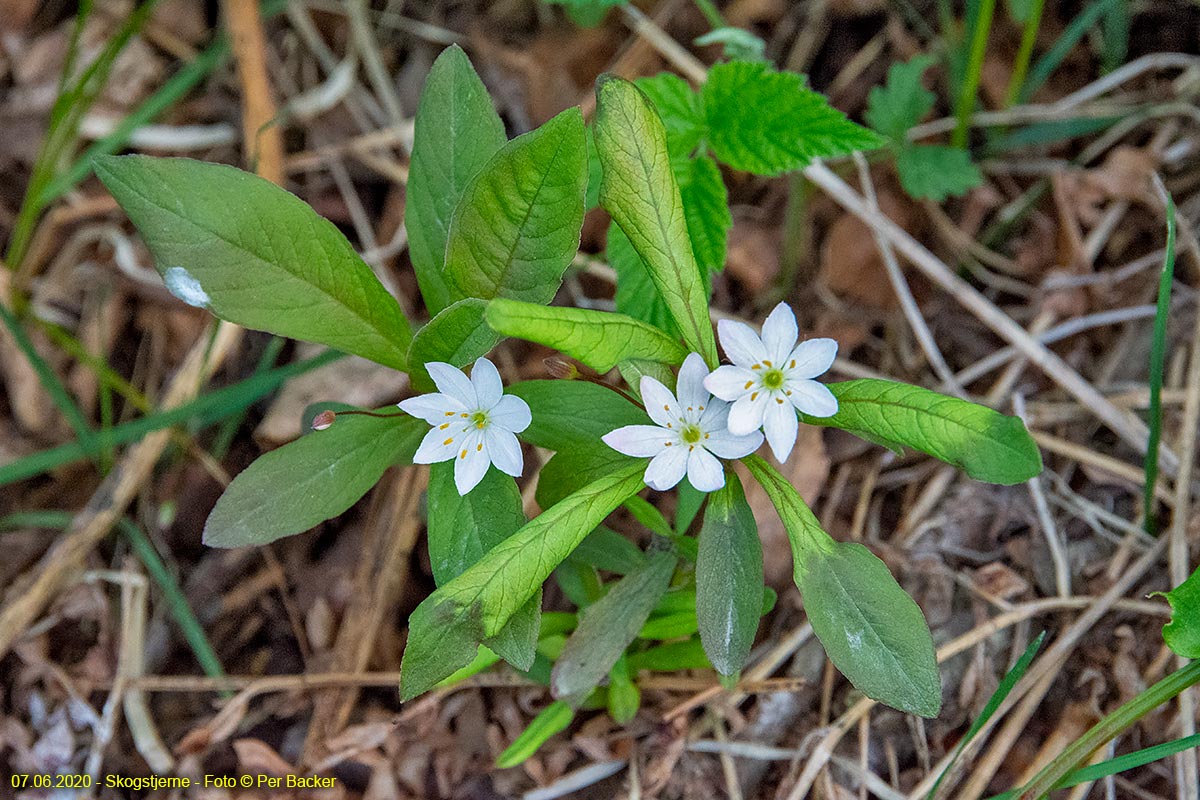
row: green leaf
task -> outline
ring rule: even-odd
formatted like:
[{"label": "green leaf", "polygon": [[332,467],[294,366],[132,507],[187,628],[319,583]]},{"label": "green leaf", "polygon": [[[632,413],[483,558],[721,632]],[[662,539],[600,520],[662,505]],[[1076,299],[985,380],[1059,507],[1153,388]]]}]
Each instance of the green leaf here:
[{"label": "green leaf", "polygon": [[657,672],[673,672],[686,669],[707,669],[710,664],[699,639],[690,640],[660,645],[628,656],[627,663],[631,671],[645,670]]},{"label": "green leaf", "polygon": [[513,742],[509,747],[504,750],[496,760],[496,767],[503,769],[514,767],[522,763],[535,753],[550,737],[564,730],[571,724],[576,712],[569,704],[559,701],[554,701],[539,713]]},{"label": "green leaf", "polygon": [[643,377],[651,377],[673,390],[676,383],[676,377],[667,364],[656,362],[634,359],[619,362],[618,370],[627,387],[628,393],[640,402],[640,385]]},{"label": "green leaf", "polygon": [[759,37],[742,28],[726,26],[715,29],[695,39],[694,43],[701,47],[716,44],[723,44],[723,57],[729,60],[752,61],[765,61],[765,42]]},{"label": "green leaf", "polygon": [[932,55],[921,54],[904,63],[894,63],[889,69],[885,86],[871,88],[868,97],[868,108],[864,116],[867,123],[875,130],[898,144],[905,144],[908,130],[919,123],[933,107],[936,100],[934,93],[924,88],[920,80],[925,71],[937,61]]},{"label": "green leaf", "polygon": [[1191,659],[1200,659],[1200,567],[1190,577],[1181,584],[1165,594],[1172,611],[1172,618],[1163,628],[1163,637],[1169,648],[1179,656]]},{"label": "green leaf", "polygon": [[896,156],[896,166],[902,186],[908,195],[917,199],[927,199],[941,203],[948,196],[961,195],[983,183],[983,176],[966,151],[955,147],[943,145],[911,145],[901,149]]},{"label": "green leaf", "polygon": [[720,170],[715,161],[705,155],[690,160],[677,172],[690,241],[706,288],[706,296],[711,290],[710,274],[723,270],[726,259],[728,233],[734,222],[728,204],[728,194]]},{"label": "green leaf", "polygon": [[638,688],[632,681],[625,656],[619,659],[610,672],[610,678],[607,694],[607,707],[609,714],[616,723],[624,725],[629,722],[635,717],[641,702],[641,696]]},{"label": "green leaf", "polygon": [[765,492],[777,511],[788,535],[792,550],[795,574],[799,575],[801,568],[801,560],[805,553],[816,550],[828,550],[833,540],[823,529],[816,517],[792,484],[767,462],[758,456],[746,456],[742,461]]},{"label": "green leaf", "polygon": [[413,144],[407,188],[405,218],[411,259],[425,304],[431,315],[435,315],[451,303],[451,292],[444,270],[448,233],[453,212],[470,181],[506,142],[504,125],[494,108],[486,89],[462,49],[452,44],[435,61],[427,78],[415,119]]},{"label": "green leaf", "polygon": [[834,665],[865,695],[898,709],[926,717],[935,717],[941,708],[942,692],[932,637],[919,606],[897,583],[883,562],[860,543],[835,542],[831,550],[813,550],[806,553],[796,577],[808,619]]},{"label": "green leaf", "polygon": [[1039,474],[1042,468],[1040,452],[1020,418],[1001,414],[984,406],[944,395],[912,385],[884,380],[864,379],[828,384],[838,401],[839,410],[833,417],[817,418],[801,415],[805,423],[843,429],[893,449],[909,447],[956,466],[976,480],[1008,485],[1024,482]]},{"label": "green leaf", "polygon": [[644,411],[614,390],[586,381],[537,380],[520,382],[509,387],[508,392],[526,401],[532,412],[532,424],[520,435],[523,440],[535,446],[557,451],[590,447],[612,450],[600,441],[600,437],[619,427],[638,424],[652,424]]},{"label": "green leaf", "polygon": [[558,452],[546,462],[541,471],[535,493],[535,499],[541,508],[548,508],[583,487],[639,461],[616,451],[601,442],[576,447]]},{"label": "green leaf", "polygon": [[706,132],[707,124],[698,94],[694,92],[685,80],[671,72],[662,72],[654,76],[639,78],[633,82],[653,103],[664,126],[668,151],[673,162],[677,164],[687,161],[699,146]]},{"label": "green leaf", "polygon": [[624,575],[644,565],[646,559],[643,551],[625,537],[605,526],[600,526],[585,538],[572,553],[572,558],[596,568]]},{"label": "green leaf", "polygon": [[429,425],[389,407],[379,411],[396,415],[384,418],[355,415],[340,415],[329,429],[313,432],[261,456],[230,483],[208,518],[203,535],[204,543],[214,547],[235,547],[265,544],[280,538],[300,533],[347,510],[378,482],[389,465],[409,463]]},{"label": "green leaf", "polygon": [[762,610],[764,582],[762,549],[753,513],[745,498],[741,483],[733,473],[727,473],[725,487],[711,494],[699,536],[699,550],[696,565],[696,613],[701,638],[710,661],[721,675],[736,675],[744,665],[753,644]]},{"label": "green leaf", "polygon": [[611,214],[643,261],[690,349],[700,353],[711,368],[717,365],[716,344],[708,312],[707,293],[692,250],[679,188],[671,171],[664,127],[650,100],[630,82],[610,76],[601,78],[597,86],[598,101],[594,126],[596,143],[604,171],[600,195],[601,205]]},{"label": "green leaf", "polygon": [[451,364],[456,367],[464,367],[485,354],[495,346],[500,338],[487,324],[484,317],[488,301],[476,298],[466,298],[448,306],[416,332],[408,357],[413,385],[420,392],[434,392],[434,385],[425,367],[427,363],[437,361]]},{"label": "green leaf", "polygon": [[617,581],[605,596],[582,611],[578,626],[567,642],[553,669],[551,687],[554,697],[576,704],[587,696],[606,676],[634,638],[667,588],[678,560],[673,552],[663,550],[650,554],[644,566]]},{"label": "green leaf", "polygon": [[718,159],[736,169],[763,175],[774,175],[803,168],[813,159],[839,156],[880,146],[881,140],[876,134],[850,121],[821,95],[806,88],[802,76],[791,72],[779,72],[760,62],[733,61],[712,66],[703,91],[703,101],[709,129],[708,142]]},{"label": "green leaf", "polygon": [[307,204],[272,183],[232,167],[185,159],[132,156],[101,156],[94,161],[96,173],[142,233],[169,290],[188,304],[206,307],[217,317],[251,328],[324,344],[404,371],[412,332],[399,306],[335,226],[315,213]]},{"label": "green leaf", "polygon": [[452,299],[506,297],[544,304],[552,299],[579,246],[588,173],[583,121],[578,108],[564,111],[534,131],[509,141],[482,169],[466,187],[451,219],[446,250],[446,270]]},{"label": "green leaf", "polygon": [[607,236],[606,258],[618,277],[614,304],[619,312],[655,326],[664,331],[673,333],[678,331],[670,310],[652,279],[647,266],[617,223],[610,223]]},{"label": "green leaf", "polygon": [[642,481],[643,463],[639,461],[582,489],[547,510],[490,551],[480,561],[436,591],[418,606],[409,619],[409,635],[402,662],[401,695],[406,700],[418,695],[459,668],[471,662],[481,641],[496,634],[541,586],[547,577],[614,508],[645,485]]},{"label": "green leaf", "polygon": [[487,322],[496,333],[539,343],[560,351],[601,373],[609,372],[620,361],[632,358],[676,364],[681,363],[686,355],[682,346],[659,329],[625,315],[583,309],[554,307],[497,298],[489,303],[486,314]]},{"label": "green leaf", "polygon": [[588,165],[588,176],[587,189],[585,195],[585,209],[589,211],[599,206],[599,193],[603,170],[595,144],[592,126],[585,128]]}]

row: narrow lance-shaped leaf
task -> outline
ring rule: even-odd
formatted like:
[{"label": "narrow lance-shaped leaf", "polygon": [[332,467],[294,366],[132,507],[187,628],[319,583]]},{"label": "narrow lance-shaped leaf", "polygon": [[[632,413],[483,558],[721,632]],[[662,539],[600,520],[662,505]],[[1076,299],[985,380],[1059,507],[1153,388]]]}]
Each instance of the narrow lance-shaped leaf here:
[{"label": "narrow lance-shaped leaf", "polygon": [[1009,485],[1023,482],[1041,473],[1042,461],[1036,444],[1019,418],[1002,414],[989,408],[908,384],[874,379],[861,379],[827,385],[838,400],[838,413],[828,418],[801,417],[809,424],[840,428],[896,450],[907,446],[963,469],[972,478],[993,483]]},{"label": "narrow lance-shaped leaf", "polygon": [[484,355],[496,345],[500,338],[486,323],[484,317],[488,301],[475,298],[467,298],[447,306],[417,331],[408,354],[414,388],[421,392],[433,392],[435,387],[424,365],[434,361],[449,363],[456,367],[463,367]]},{"label": "narrow lance-shaped leaf", "polygon": [[414,124],[414,135],[406,197],[405,218],[410,256],[425,303],[431,314],[436,314],[451,303],[451,294],[444,271],[447,237],[453,211],[468,183],[506,142],[505,130],[488,94],[465,53],[456,45],[450,45],[435,61],[426,80]]},{"label": "narrow lance-shaped leaf", "polygon": [[486,554],[484,558],[440,588],[418,606],[409,619],[409,634],[402,665],[401,692],[403,699],[411,699],[472,660],[481,641],[497,634],[514,614],[534,594],[558,564],[619,504],[642,487],[643,463],[639,461],[572,494],[530,522]]},{"label": "narrow lance-shaped leaf", "polygon": [[387,468],[395,464],[409,463],[428,427],[424,422],[398,413],[393,407],[379,410],[396,416],[385,418],[356,415],[340,415],[329,429],[313,432],[261,456],[230,483],[209,516],[203,533],[204,543],[216,547],[235,547],[266,544],[282,537],[300,533],[347,510],[377,483]]},{"label": "narrow lance-shaped leaf", "polygon": [[554,307],[497,298],[489,303],[486,314],[487,322],[496,333],[536,342],[558,350],[602,373],[609,371],[621,361],[634,358],[673,364],[681,363],[687,353],[680,344],[657,328],[625,315],[584,309]]},{"label": "narrow lance-shaped leaf", "polygon": [[559,701],[554,701],[539,713],[512,743],[500,755],[496,761],[496,767],[503,769],[514,767],[522,763],[535,753],[551,736],[566,729],[572,721],[576,712],[569,704]]},{"label": "narrow lance-shaped leaf", "polygon": [[544,304],[553,298],[579,246],[588,174],[584,127],[580,110],[575,108],[564,111],[534,131],[508,142],[482,169],[467,186],[453,214],[447,239],[446,268],[452,299],[505,297]]},{"label": "narrow lance-shaped leaf", "polygon": [[598,100],[594,128],[595,142],[604,169],[599,201],[622,229],[649,270],[650,275],[690,348],[701,354],[711,368],[717,365],[716,344],[708,314],[707,293],[692,251],[680,191],[672,171],[664,127],[651,102],[633,84],[607,75],[597,85]]},{"label": "narrow lance-shaped leaf", "polygon": [[221,319],[288,337],[322,343],[404,371],[411,338],[410,326],[398,305],[336,227],[295,196],[265,180],[232,167],[186,159],[139,156],[104,156],[95,160],[95,171],[142,233],[169,290],[187,304],[206,308]]},{"label": "narrow lance-shaped leaf", "polygon": [[754,517],[737,476],[731,473],[726,475],[726,486],[710,495],[699,535],[699,548],[696,566],[696,613],[701,639],[710,660],[721,675],[732,676],[741,670],[752,646],[762,609],[764,584],[762,550]]}]

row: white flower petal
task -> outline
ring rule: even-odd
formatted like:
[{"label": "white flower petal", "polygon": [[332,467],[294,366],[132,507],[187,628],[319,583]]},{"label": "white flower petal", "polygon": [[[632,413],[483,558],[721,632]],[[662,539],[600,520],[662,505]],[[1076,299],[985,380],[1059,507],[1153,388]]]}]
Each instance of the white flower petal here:
[{"label": "white flower petal", "polygon": [[677,380],[677,395],[679,403],[690,419],[697,419],[701,413],[698,409],[708,403],[710,395],[704,383],[709,371],[703,357],[696,353],[690,353],[680,368]]},{"label": "white flower petal", "polygon": [[733,404],[730,410],[728,420],[728,430],[735,435],[746,435],[761,427],[763,423],[763,415],[766,408],[769,393],[761,390],[744,395]]},{"label": "white flower petal", "polygon": [[727,356],[735,365],[747,368],[769,357],[760,337],[746,324],[730,320],[719,320],[718,325],[718,333],[721,344]]},{"label": "white flower petal", "polygon": [[757,376],[749,370],[742,367],[730,365],[724,365],[719,367],[705,378],[704,385],[707,391],[722,400],[733,401],[750,392],[758,382]]},{"label": "white flower petal", "polygon": [[529,406],[522,398],[512,395],[504,395],[488,412],[489,420],[491,424],[515,433],[519,433],[525,430],[531,423],[531,412]]},{"label": "white flower petal", "polygon": [[689,453],[686,447],[676,446],[664,447],[662,452],[652,458],[644,474],[644,480],[650,488],[660,491],[665,491],[677,485],[686,473]]},{"label": "white flower petal", "polygon": [[816,381],[808,380],[788,380],[785,385],[785,390],[791,392],[788,398],[797,410],[814,417],[830,417],[838,412],[838,401],[831,391],[824,385]]},{"label": "white flower petal", "polygon": [[757,430],[745,435],[735,435],[726,430],[711,432],[703,442],[704,447],[718,457],[725,459],[738,459],[757,451],[763,441],[763,434]]},{"label": "white flower petal", "polygon": [[648,457],[657,456],[668,443],[678,442],[678,435],[661,427],[649,425],[631,425],[615,429],[602,437],[602,441],[622,454],[634,457]]},{"label": "white flower petal", "polygon": [[511,432],[490,424],[484,431],[484,438],[485,448],[493,464],[502,472],[514,477],[520,477],[523,471],[523,456],[520,444],[515,435]]},{"label": "white flower petal", "polygon": [[729,412],[731,406],[728,402],[715,398],[711,398],[697,424],[704,433],[723,432],[727,429]]},{"label": "white flower petal", "polygon": [[431,393],[407,399],[398,403],[398,407],[406,413],[410,415],[421,419],[432,425],[441,425],[448,419],[466,411],[466,407],[456,399],[448,395],[437,393]]},{"label": "white flower petal", "polygon": [[460,496],[465,496],[480,482],[490,466],[490,456],[481,430],[471,429],[467,433],[462,444],[454,458],[455,467],[454,471],[455,483]]},{"label": "white flower petal", "polygon": [[469,409],[475,409],[477,400],[476,393],[470,379],[460,370],[447,363],[441,362],[429,362],[425,366],[438,389],[441,393],[452,396]]},{"label": "white flower petal", "polygon": [[763,428],[768,442],[776,459],[781,462],[785,462],[792,450],[796,440],[798,428],[798,422],[794,408],[780,395],[769,400],[764,416]]},{"label": "white flower petal", "polygon": [[642,399],[648,414],[656,424],[665,427],[670,424],[677,430],[679,425],[681,410],[675,396],[659,381],[649,376],[643,376],[640,383],[640,388]]},{"label": "white flower petal", "polygon": [[466,437],[466,431],[461,424],[456,424],[447,429],[434,428],[426,434],[413,457],[413,463],[424,464],[438,463],[454,458]]},{"label": "white flower petal", "polygon": [[761,339],[767,352],[767,358],[771,360],[774,367],[783,368],[784,362],[795,346],[798,336],[798,331],[794,313],[790,307],[781,302],[772,311],[763,324]]},{"label": "white flower petal", "polygon": [[822,374],[831,367],[835,359],[838,347],[837,341],[829,338],[817,338],[802,342],[788,355],[786,364],[781,365],[786,372],[788,377],[794,379],[810,379]]},{"label": "white flower petal", "polygon": [[687,465],[687,476],[689,481],[696,490],[703,492],[712,492],[724,486],[725,482],[724,471],[720,462],[710,453],[702,447],[697,447],[689,453]]},{"label": "white flower petal", "polygon": [[478,403],[477,408],[489,410],[499,402],[503,394],[503,384],[497,369],[490,360],[481,357],[474,362],[470,378]]}]

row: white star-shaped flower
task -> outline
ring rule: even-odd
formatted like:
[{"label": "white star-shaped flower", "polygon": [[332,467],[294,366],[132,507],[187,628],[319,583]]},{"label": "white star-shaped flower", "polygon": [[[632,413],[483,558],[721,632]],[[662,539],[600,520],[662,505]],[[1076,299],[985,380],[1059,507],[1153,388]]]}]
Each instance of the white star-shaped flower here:
[{"label": "white star-shaped flower", "polygon": [[398,404],[402,410],[435,426],[422,441],[413,458],[414,463],[429,464],[453,459],[455,484],[460,495],[465,495],[481,481],[491,464],[510,476],[520,476],[523,469],[523,456],[516,434],[525,430],[532,420],[529,405],[519,397],[504,394],[501,378],[495,366],[487,358],[479,358],[474,364],[469,378],[460,370],[447,363],[431,362],[425,365],[439,392],[407,399]]},{"label": "white star-shaped flower", "polygon": [[726,320],[718,321],[718,333],[721,344],[732,364],[719,367],[703,381],[706,389],[719,398],[733,403],[728,420],[730,433],[747,434],[762,427],[775,458],[782,462],[789,456],[796,439],[798,427],[797,410],[814,417],[828,417],[837,413],[838,402],[828,388],[813,379],[830,368],[837,353],[837,341],[827,338],[812,339],[797,344],[798,332],[794,314],[786,304],[780,302],[766,319],[760,337],[747,324]]},{"label": "white star-shaped flower", "polygon": [[646,484],[655,490],[664,491],[676,485],[686,474],[693,487],[702,492],[716,491],[725,485],[724,469],[718,459],[737,459],[754,452],[762,443],[762,435],[757,431],[735,436],[728,429],[729,404],[712,397],[703,384],[708,371],[702,356],[692,352],[683,363],[677,379],[677,396],[672,394],[660,381],[648,376],[642,376],[640,387],[643,402],[654,425],[631,425],[616,429],[601,438],[606,444],[625,455],[652,458],[643,476]]}]

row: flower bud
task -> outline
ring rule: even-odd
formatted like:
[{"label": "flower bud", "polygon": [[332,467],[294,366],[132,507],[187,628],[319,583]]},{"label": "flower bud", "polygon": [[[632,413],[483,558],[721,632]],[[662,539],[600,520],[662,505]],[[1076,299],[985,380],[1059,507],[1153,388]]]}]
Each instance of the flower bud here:
[{"label": "flower bud", "polygon": [[317,431],[322,431],[331,427],[335,420],[336,416],[332,410],[325,410],[316,415],[313,420],[311,426],[312,430]]},{"label": "flower bud", "polygon": [[580,372],[574,364],[564,359],[556,357],[548,357],[543,360],[544,365],[549,373],[553,378],[565,380],[574,380],[580,378]]}]

